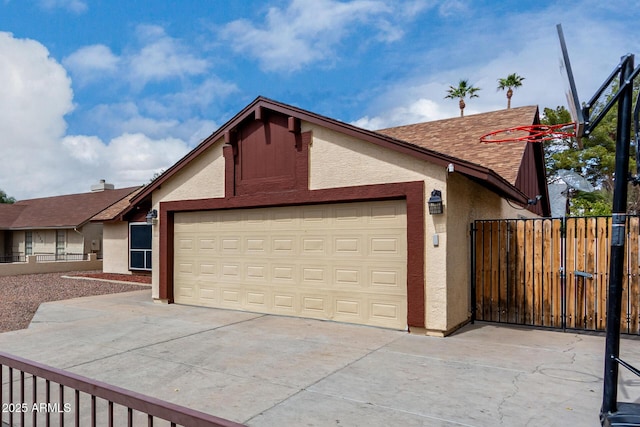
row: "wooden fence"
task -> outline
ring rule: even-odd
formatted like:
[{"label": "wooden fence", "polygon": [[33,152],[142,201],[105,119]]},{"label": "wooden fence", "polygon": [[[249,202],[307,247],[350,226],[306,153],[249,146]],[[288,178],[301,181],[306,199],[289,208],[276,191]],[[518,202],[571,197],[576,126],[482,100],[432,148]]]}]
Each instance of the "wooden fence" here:
[{"label": "wooden fence", "polygon": [[[607,289],[608,285],[611,217],[566,218],[476,221],[473,225],[473,251],[474,273],[472,277],[474,317],[478,320],[527,325],[599,331],[605,331]],[[621,329],[623,333],[640,334],[638,305],[640,296],[639,287],[639,218],[629,216],[626,227],[624,288],[621,318]]]}]

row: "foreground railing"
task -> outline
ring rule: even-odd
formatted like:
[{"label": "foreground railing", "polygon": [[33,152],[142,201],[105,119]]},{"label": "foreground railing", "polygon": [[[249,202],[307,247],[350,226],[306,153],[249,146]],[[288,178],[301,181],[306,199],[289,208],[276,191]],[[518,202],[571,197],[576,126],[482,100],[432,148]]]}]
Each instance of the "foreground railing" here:
[{"label": "foreground railing", "polygon": [[64,254],[36,254],[36,262],[44,262],[65,261],[82,261],[88,259],[88,254],[76,253],[66,253]]},{"label": "foreground railing", "polygon": [[26,256],[24,255],[6,255],[4,256],[0,256],[0,263],[9,263],[26,262]]},{"label": "foreground railing", "polygon": [[[1,418],[0,425],[18,426],[56,425],[63,427],[66,421],[74,420],[68,425],[83,426],[129,426],[145,424],[150,427],[156,425],[206,427],[239,427],[243,425],[198,411],[137,393],[15,356],[0,352],[0,396]],[[70,396],[66,391],[71,390]]]}]

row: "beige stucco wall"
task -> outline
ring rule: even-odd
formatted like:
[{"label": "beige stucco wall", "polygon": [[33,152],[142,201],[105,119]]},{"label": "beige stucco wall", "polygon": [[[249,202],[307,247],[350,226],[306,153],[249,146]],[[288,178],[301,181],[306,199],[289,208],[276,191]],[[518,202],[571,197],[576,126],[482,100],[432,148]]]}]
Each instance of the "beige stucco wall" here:
[{"label": "beige stucco wall", "polygon": [[119,221],[117,222],[103,223],[103,272],[110,273],[131,274],[128,267],[128,223]]},{"label": "beige stucco wall", "polygon": [[447,180],[448,194],[445,207],[446,223],[446,233],[450,243],[448,247],[447,270],[448,274],[447,287],[447,301],[454,302],[449,304],[447,310],[447,330],[450,330],[469,318],[471,314],[470,297],[471,264],[470,241],[471,223],[476,220],[487,219],[530,217],[538,216],[512,202],[510,204],[504,199],[473,181],[458,173],[450,173]]},{"label": "beige stucco wall", "polygon": [[[82,238],[83,253],[90,253],[94,252],[102,255],[103,226],[102,223],[86,223],[79,231],[79,236],[70,237],[70,239],[78,239],[78,237]],[[94,240],[97,244],[100,249],[92,250],[92,243]],[[71,232],[69,233],[77,234],[76,232]]]},{"label": "beige stucco wall", "polygon": [[[154,191],[152,197],[153,209],[159,210],[159,203],[169,201],[196,199],[217,198],[224,197],[225,193],[225,162],[222,148],[225,142],[221,139],[189,163],[188,167],[183,168],[169,180],[164,182],[160,188]],[[159,266],[159,220],[156,220],[152,230],[153,235],[152,248],[152,266]],[[159,298],[159,268],[152,268],[152,298]]]}]

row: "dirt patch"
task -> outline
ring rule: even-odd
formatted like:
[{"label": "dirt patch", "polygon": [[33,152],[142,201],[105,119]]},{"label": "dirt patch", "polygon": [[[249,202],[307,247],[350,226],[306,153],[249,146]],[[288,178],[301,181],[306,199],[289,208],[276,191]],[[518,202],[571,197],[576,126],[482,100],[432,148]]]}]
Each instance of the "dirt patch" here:
[{"label": "dirt patch", "polygon": [[147,284],[151,284],[151,275],[130,275],[124,274],[106,273],[96,272],[94,273],[83,273],[67,274],[67,276],[78,277],[83,277],[100,279],[105,280],[122,281],[136,283]]},{"label": "dirt patch", "polygon": [[[98,272],[69,272],[65,273],[53,273],[11,276],[0,276],[0,332],[4,332],[27,328],[37,309],[41,303],[46,302],[98,295],[126,292],[147,289],[151,280],[150,276],[111,275]],[[61,277],[63,276],[82,276],[84,280]],[[118,280],[118,282],[108,281],[103,279]],[[90,280],[94,278],[104,280]]]}]

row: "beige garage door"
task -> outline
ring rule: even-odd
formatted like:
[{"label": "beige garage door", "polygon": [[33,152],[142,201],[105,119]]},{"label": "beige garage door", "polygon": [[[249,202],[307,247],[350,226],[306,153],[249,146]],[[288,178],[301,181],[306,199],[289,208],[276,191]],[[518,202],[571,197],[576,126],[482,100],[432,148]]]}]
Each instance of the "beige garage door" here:
[{"label": "beige garage door", "polygon": [[407,279],[406,206],[404,200],[357,203],[179,213],[175,214],[174,300],[178,303],[332,320],[401,329],[407,328]]}]

